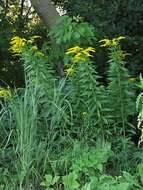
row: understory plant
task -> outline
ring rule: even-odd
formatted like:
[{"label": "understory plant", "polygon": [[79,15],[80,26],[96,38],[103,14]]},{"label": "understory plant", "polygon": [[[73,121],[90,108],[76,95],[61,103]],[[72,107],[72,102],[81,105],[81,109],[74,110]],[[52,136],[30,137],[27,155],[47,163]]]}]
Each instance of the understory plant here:
[{"label": "understory plant", "polygon": [[[48,190],[60,189],[77,190],[95,190],[93,189],[102,190],[122,190],[120,189],[126,190],[130,190],[134,189],[141,190],[142,188],[141,184],[139,183],[138,178],[133,176],[127,172],[124,171],[120,176],[113,176],[109,174],[107,174],[108,168],[106,165],[110,157],[113,153],[111,150],[111,145],[106,143],[104,145],[96,146],[96,148],[94,147],[84,146],[85,147],[80,146],[79,152],[77,152],[81,154],[78,157],[71,161],[71,166],[69,167],[69,171],[64,175],[57,175],[55,176],[50,173],[47,173],[44,177],[43,181],[41,182],[41,186],[42,186]],[[142,176],[141,171],[141,164],[139,169],[140,171],[140,177]]]},{"label": "understory plant", "polygon": [[37,112],[38,114],[37,104],[38,106],[37,87],[36,87],[32,89],[27,86],[24,92],[24,93],[21,97],[15,96],[10,102],[9,107],[12,117],[13,122],[15,127],[14,142],[13,141],[14,147],[14,149],[17,156],[17,164],[14,164],[16,168],[16,172],[18,173],[19,188],[22,189],[23,183],[24,182],[25,183],[30,182],[31,173],[34,172],[35,158],[35,154],[38,149],[38,143],[36,139],[37,131],[38,117]]},{"label": "understory plant", "polygon": [[[88,24],[73,20],[66,17],[64,23],[63,33],[62,27],[54,29],[50,35],[54,37],[55,41],[53,46],[45,42],[42,46],[38,46],[35,42],[38,36],[33,37],[27,40],[19,37],[14,37],[11,42],[11,50],[15,57],[19,57],[23,63],[25,78],[25,87],[21,89],[6,90],[0,91],[1,101],[0,124],[3,134],[6,134],[7,140],[3,137],[0,138],[2,152],[5,156],[11,150],[13,159],[10,165],[5,158],[2,164],[8,164],[7,173],[12,176],[12,180],[8,183],[6,174],[3,177],[2,187],[9,190],[19,190],[40,189],[40,183],[43,179],[42,185],[45,189],[66,189],[71,190],[82,189],[115,190],[125,189],[123,190],[141,189],[140,182],[136,173],[137,163],[138,159],[133,159],[133,151],[136,147],[131,140],[132,135],[135,131],[132,122],[134,115],[134,96],[132,87],[129,82],[130,76],[125,64],[125,55],[119,43],[124,37],[119,37],[111,40],[105,39],[101,41],[102,46],[108,46],[108,65],[107,84],[104,84],[96,69],[95,54],[97,50],[91,46],[93,34],[93,30]],[[56,74],[53,61],[57,62],[60,59],[64,64],[64,75],[61,77]],[[61,52],[57,49],[52,47],[59,47],[59,43],[62,47]],[[135,176],[129,175],[130,170]],[[77,26],[80,32],[75,30]],[[57,51],[58,56],[53,52]],[[70,28],[65,28],[70,25]]]},{"label": "understory plant", "polygon": [[[10,113],[12,120],[13,126],[15,130],[14,136],[12,141],[15,154],[17,158],[17,164],[13,163],[17,178],[15,185],[22,189],[28,188],[37,185],[36,179],[43,174],[48,165],[49,159],[49,151],[55,150],[59,151],[63,146],[55,142],[60,141],[63,145],[65,141],[64,136],[68,135],[68,131],[65,127],[70,123],[70,104],[66,99],[66,95],[62,91],[65,84],[65,80],[59,80],[54,76],[54,72],[51,67],[47,68],[46,62],[48,62],[47,58],[42,51],[38,50],[37,46],[33,45],[35,37],[30,40],[23,39],[16,37],[11,40],[12,47],[11,49],[15,55],[21,56],[22,61],[24,61],[25,77],[25,88],[14,92],[8,104],[8,109]],[[40,166],[42,162],[42,167]],[[37,169],[40,167],[40,170]]]},{"label": "understory plant", "polygon": [[[120,164],[121,168],[127,169],[129,164],[128,160],[132,151],[133,145],[131,141],[131,136],[132,138],[135,133],[135,127],[133,124],[131,119],[134,115],[136,111],[135,110],[135,100],[134,91],[132,87],[131,88],[131,83],[129,82],[131,77],[127,68],[126,67],[125,56],[127,55],[122,49],[120,43],[121,40],[125,39],[125,37],[121,36],[120,37],[112,39],[104,39],[100,41],[101,45],[101,47],[107,47],[108,53],[108,65],[109,63],[107,77],[108,83],[106,88],[107,90],[108,99],[108,103],[110,106],[109,114],[111,119],[110,122],[110,127],[111,137],[113,145],[113,150],[115,146],[115,151],[117,155],[116,159]],[[114,163],[116,163],[115,160]]]},{"label": "understory plant", "polygon": [[113,121],[113,133],[120,135],[120,134],[125,136],[130,134],[128,133],[132,132],[132,130],[133,126],[130,121],[130,116],[134,114],[135,110],[134,102],[133,97],[133,91],[131,90],[131,86],[129,82],[130,76],[125,64],[126,64],[125,60],[125,56],[127,55],[121,48],[120,43],[119,45],[120,40],[124,39],[125,37],[120,36],[120,37],[112,39],[113,40],[106,39],[99,41],[103,44],[100,45],[103,47],[107,47],[108,49],[108,55],[109,59],[108,64],[109,62],[108,77],[107,75],[108,84],[107,89],[109,97],[108,102],[110,103],[111,107],[111,114]]},{"label": "understory plant", "polygon": [[100,79],[100,77],[96,71],[90,58],[95,51],[95,49],[91,47],[86,48],[82,48],[78,46],[76,46],[76,47],[68,49],[66,53],[65,62],[65,67],[67,67],[66,71],[68,78],[67,80],[68,84],[68,88],[71,92],[69,98],[72,106],[73,112],[74,120],[76,124],[81,131],[80,135],[86,137],[91,138],[95,138],[95,140],[98,135],[104,140],[104,134],[106,137],[105,126],[109,124],[108,123],[106,116],[107,116],[107,112],[106,105],[107,101],[106,94],[104,86],[100,84],[98,80]]}]

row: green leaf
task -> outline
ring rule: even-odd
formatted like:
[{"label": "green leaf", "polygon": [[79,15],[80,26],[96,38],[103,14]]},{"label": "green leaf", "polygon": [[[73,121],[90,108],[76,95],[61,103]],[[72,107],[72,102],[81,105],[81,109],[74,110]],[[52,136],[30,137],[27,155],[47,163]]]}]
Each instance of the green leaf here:
[{"label": "green leaf", "polygon": [[74,190],[72,189],[76,189],[80,186],[78,182],[77,183],[78,175],[74,172],[70,173],[69,175],[65,176],[62,177],[63,181],[63,183],[65,187]]},{"label": "green leaf", "polygon": [[45,175],[45,178],[46,182],[50,184],[51,186],[52,178],[53,178],[52,175]]},{"label": "green leaf", "polygon": [[53,185],[58,182],[58,181],[60,177],[59,176],[55,176],[52,180],[51,185]]},{"label": "green leaf", "polygon": [[130,185],[131,184],[124,182],[126,183],[122,183],[118,184],[116,190],[128,190],[128,189]]},{"label": "green leaf", "polygon": [[143,163],[142,163],[138,165],[138,171],[140,176],[143,177]]}]

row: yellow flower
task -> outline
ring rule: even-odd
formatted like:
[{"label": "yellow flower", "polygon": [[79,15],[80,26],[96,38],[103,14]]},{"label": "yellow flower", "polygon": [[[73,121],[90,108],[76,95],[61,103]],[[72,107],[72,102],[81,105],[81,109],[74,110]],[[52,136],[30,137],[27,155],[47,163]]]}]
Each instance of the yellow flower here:
[{"label": "yellow flower", "polygon": [[81,57],[82,55],[82,53],[80,52],[75,55],[77,57]]},{"label": "yellow flower", "polygon": [[29,45],[33,43],[33,40],[27,40],[27,42]]},{"label": "yellow flower", "polygon": [[1,88],[0,89],[0,97],[3,98],[7,98],[11,97],[11,91],[7,89]]},{"label": "yellow flower", "polygon": [[40,57],[44,57],[44,54],[41,52],[39,51],[35,54]]},{"label": "yellow flower", "polygon": [[71,68],[70,68],[66,70],[67,75],[71,76],[75,73],[75,69]]},{"label": "yellow flower", "polygon": [[84,50],[87,52],[96,52],[95,48],[91,47],[89,47]]},{"label": "yellow flower", "polygon": [[86,60],[86,59],[81,53],[81,55],[80,57],[78,53],[77,56],[76,54],[73,58],[73,63],[77,63],[82,61],[83,62],[87,61]]},{"label": "yellow flower", "polygon": [[36,35],[38,36],[34,35],[36,36],[32,36],[31,39],[31,40],[40,39],[43,37]]},{"label": "yellow flower", "polygon": [[121,36],[120,36],[116,39],[119,41],[126,38],[127,37]]},{"label": "yellow flower", "polygon": [[89,57],[91,57],[93,56],[89,53],[91,52],[96,52],[95,49],[96,48],[89,47],[85,49],[82,51],[83,54]]},{"label": "yellow flower", "polygon": [[23,48],[26,44],[26,40],[23,38],[21,38],[17,36],[16,36],[12,38],[10,42],[11,48],[9,49],[13,52],[12,53],[19,55],[22,51]]},{"label": "yellow flower", "polygon": [[80,46],[76,46],[72,48],[69,48],[66,53],[67,54],[74,54],[72,53],[76,54],[82,51],[84,49],[79,47]]},{"label": "yellow flower", "polygon": [[28,44],[33,44],[35,40],[36,39],[40,39],[42,37],[40,36],[33,36],[28,40],[27,41]]},{"label": "yellow flower", "polygon": [[116,38],[115,38],[111,40],[111,46],[117,46],[119,42],[118,42]]},{"label": "yellow flower", "polygon": [[126,39],[124,38],[126,37],[120,36],[119,37],[111,39],[112,40],[108,39],[104,39],[99,41],[99,43],[103,43],[99,46],[103,47],[116,46],[117,46],[122,39]]},{"label": "yellow flower", "polygon": [[111,41],[108,39],[105,39],[101,40],[98,42],[102,44],[99,46],[103,47],[107,47],[111,45]]},{"label": "yellow flower", "polygon": [[120,36],[117,38],[113,38],[111,41],[111,45],[113,46],[117,46],[122,39],[126,39],[124,38],[126,37]]},{"label": "yellow flower", "polygon": [[37,51],[38,50],[37,46],[32,46],[31,49],[33,51]]},{"label": "yellow flower", "polygon": [[76,46],[67,50],[66,54],[75,54],[72,59],[73,63],[81,62],[85,62],[86,61],[88,57],[92,57],[91,52],[95,52],[95,49],[91,47],[85,48],[85,49],[78,46]]}]

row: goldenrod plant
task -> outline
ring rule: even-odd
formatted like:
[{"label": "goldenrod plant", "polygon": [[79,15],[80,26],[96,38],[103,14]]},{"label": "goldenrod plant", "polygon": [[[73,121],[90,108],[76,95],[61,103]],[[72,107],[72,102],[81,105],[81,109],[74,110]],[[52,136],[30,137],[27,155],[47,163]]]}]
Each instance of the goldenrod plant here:
[{"label": "goldenrod plant", "polygon": [[107,101],[105,90],[103,86],[98,81],[100,77],[98,75],[93,65],[93,63],[90,58],[94,56],[92,55],[96,52],[95,48],[91,47],[86,48],[82,48],[78,46],[73,47],[67,50],[66,55],[65,61],[67,61],[65,64],[68,69],[66,70],[68,78],[69,91],[70,90],[71,90],[70,99],[73,111],[75,121],[76,121],[78,127],[79,124],[79,132],[81,129],[80,135],[82,136],[88,134],[87,137],[91,135],[94,138],[98,134],[104,141],[104,135],[107,137],[105,126],[107,126],[108,122],[106,117],[106,113],[107,111],[105,106],[106,104],[106,99]]},{"label": "goldenrod plant", "polygon": [[[108,52],[108,60],[109,58],[108,65],[109,70],[108,68],[107,78],[108,82],[107,88],[108,100],[108,107],[110,104],[109,117],[111,118],[110,122],[110,126],[111,138],[113,143],[113,147],[117,147],[115,149],[116,155],[115,159],[112,163],[120,162],[120,169],[118,170],[122,170],[122,168],[127,169],[129,164],[128,161],[128,157],[131,153],[131,143],[131,139],[135,133],[135,127],[132,123],[131,121],[131,117],[133,117],[136,111],[135,108],[135,102],[134,91],[129,80],[130,80],[131,76],[130,77],[129,72],[126,66],[125,58],[127,54],[121,49],[120,41],[125,39],[125,37],[121,36],[119,36],[119,37],[111,39],[104,39],[100,41],[101,47],[103,47],[107,48]],[[113,137],[114,134],[114,139]]]},{"label": "goldenrod plant", "polygon": [[109,59],[108,63],[109,63],[108,75],[107,79],[109,83],[108,87],[108,101],[110,105],[111,111],[111,116],[113,120],[113,133],[120,135],[124,135],[125,136],[130,134],[127,132],[131,132],[134,131],[133,127],[130,122],[130,118],[129,117],[134,114],[135,110],[134,108],[133,93],[130,87],[129,79],[131,78],[128,71],[126,67],[125,57],[127,54],[121,49],[120,42],[122,40],[126,38],[122,36],[115,38],[111,39],[104,39],[100,41],[101,45],[101,47],[107,47],[108,51],[108,55]]},{"label": "goldenrod plant", "polygon": [[0,88],[0,97],[6,99],[11,97],[12,95],[11,90],[9,89],[4,88]]},{"label": "goldenrod plant", "polygon": [[[78,189],[85,190],[108,190],[122,189],[127,190],[142,190],[142,185],[141,179],[142,171],[142,166],[139,164],[140,174],[136,172],[137,164],[141,162],[142,156],[140,147],[136,147],[132,140],[134,131],[133,125],[135,102],[133,98],[135,81],[134,77],[130,76],[126,66],[125,57],[126,53],[121,49],[120,42],[125,37],[121,36],[113,39],[104,39],[100,41],[102,47],[107,47],[108,53],[108,73],[106,84],[103,81],[96,68],[96,52],[99,50],[92,45],[93,33],[92,27],[87,24],[65,17],[61,26],[56,27],[51,34],[55,40],[53,45],[46,41],[43,45],[35,44],[35,39],[40,38],[37,36],[27,39],[21,38],[16,36],[12,38],[10,51],[13,53],[14,59],[20,59],[23,63],[25,78],[25,86],[21,89],[0,88],[0,126],[1,130],[0,141],[0,170],[2,174],[0,177],[0,190],[41,190],[45,189],[60,190],[74,190]],[[57,75],[54,66],[59,57],[64,64],[64,74],[62,77]],[[138,97],[137,106],[140,113],[138,127],[142,131],[142,102],[142,94]],[[52,48],[60,44],[61,49]],[[141,146],[142,135],[139,143]]]},{"label": "goldenrod plant", "polygon": [[[49,52],[49,59],[51,59],[51,63],[55,65],[57,70],[61,70],[63,62],[65,52],[68,48],[78,46],[87,46],[92,45],[94,40],[96,39],[94,33],[94,29],[89,23],[85,22],[82,21],[82,18],[72,18],[68,16],[65,15],[60,18],[58,23],[57,24],[49,34],[50,36],[54,41],[51,46]],[[59,69],[58,63],[60,62],[61,67]]]},{"label": "goldenrod plant", "polygon": [[23,47],[26,45],[26,39],[18,37],[19,36],[16,36],[12,38],[10,43],[11,47],[9,50],[15,55],[20,55],[22,52]]},{"label": "goldenrod plant", "polygon": [[[22,189],[23,183],[28,184],[29,179],[28,176],[31,177],[39,174],[38,172],[42,174],[45,170],[49,161],[48,152],[56,149],[59,151],[60,143],[56,143],[57,140],[61,141],[61,137],[67,134],[67,126],[70,122],[70,103],[66,99],[67,95],[63,94],[63,89],[65,85],[65,79],[58,81],[58,77],[56,77],[47,57],[41,49],[40,51],[33,41],[25,40],[25,45],[20,48],[19,43],[13,41],[11,49],[15,49],[14,54],[19,55],[24,63],[26,86],[24,93],[21,98],[17,99],[18,105],[15,101],[12,105],[12,113],[14,118],[15,116],[15,121],[18,128],[18,136],[17,134],[18,148],[20,145],[20,152],[18,152],[20,163],[17,168],[21,170],[21,173],[19,175],[20,187]],[[37,147],[38,156],[34,155],[34,147]],[[41,160],[43,160],[43,165],[39,171],[35,168],[40,167]],[[42,128],[37,129],[37,122]],[[32,161],[33,155],[38,159]],[[38,133],[42,133],[43,135],[41,138]],[[18,48],[23,49],[20,53]],[[19,116],[16,116],[16,112],[20,114]],[[27,107],[29,107],[30,110],[29,113]],[[36,173],[37,174],[33,174],[35,169]],[[32,104],[32,100],[36,100]],[[32,114],[37,114],[36,116]],[[17,48],[16,43],[18,46]]]}]

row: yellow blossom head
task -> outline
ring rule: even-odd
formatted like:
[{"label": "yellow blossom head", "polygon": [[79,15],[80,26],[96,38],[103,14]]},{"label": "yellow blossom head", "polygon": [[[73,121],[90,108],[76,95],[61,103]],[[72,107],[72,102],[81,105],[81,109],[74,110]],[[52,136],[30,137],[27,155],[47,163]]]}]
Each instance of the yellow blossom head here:
[{"label": "yellow blossom head", "polygon": [[75,69],[71,68],[70,68],[66,70],[66,72],[68,76],[72,76],[75,72]]},{"label": "yellow blossom head", "polygon": [[[27,45],[32,45],[34,43],[35,39],[38,39],[42,37],[38,36],[34,36],[29,39],[30,40],[26,40],[26,39],[16,36],[12,38],[10,42],[11,47],[10,48],[9,50],[15,55],[20,55],[22,52],[23,48]],[[34,49],[31,49],[36,51],[38,48],[35,46],[31,47]]]},{"label": "yellow blossom head", "polygon": [[101,45],[99,46],[104,47],[114,47],[118,46],[121,40],[126,38],[123,36],[119,36],[119,37],[111,39],[112,40],[108,39],[104,39],[99,41],[100,44],[101,42]]},{"label": "yellow blossom head", "polygon": [[78,55],[80,54],[78,54],[74,56],[72,60],[74,62],[72,63],[85,62],[86,60],[86,59],[81,53],[81,56]]},{"label": "yellow blossom head", "polygon": [[32,44],[34,43],[36,39],[41,39],[41,36],[32,36],[28,41],[27,39],[27,44],[31,45]]},{"label": "yellow blossom head", "polygon": [[82,51],[84,49],[78,46],[74,46],[76,47],[70,48],[68,49],[66,53],[67,54],[76,54]]},{"label": "yellow blossom head", "polygon": [[116,39],[119,41],[120,41],[126,38],[127,37],[121,36],[120,36]]},{"label": "yellow blossom head", "polygon": [[44,57],[44,55],[41,51],[37,51],[36,54],[38,57]]},{"label": "yellow blossom head", "polygon": [[111,46],[117,46],[119,42],[118,42],[116,38],[115,38],[111,40]]},{"label": "yellow blossom head", "polygon": [[108,39],[105,39],[101,40],[98,42],[102,44],[99,46],[103,47],[107,47],[111,45],[111,41]]},{"label": "yellow blossom head", "polygon": [[11,91],[9,89],[1,88],[0,89],[0,98],[5,98],[6,99],[11,97]]},{"label": "yellow blossom head", "polygon": [[68,49],[66,53],[68,55],[69,54],[73,54],[74,55],[72,59],[73,63],[84,62],[89,58],[87,57],[92,57],[92,54],[90,54],[95,52],[95,49],[91,47],[85,48],[85,49],[78,46],[75,46],[75,47]]},{"label": "yellow blossom head", "polygon": [[88,57],[92,57],[91,53],[95,53],[96,52],[95,48],[89,47],[83,50],[82,51],[83,54]]},{"label": "yellow blossom head", "polygon": [[38,47],[34,45],[34,46],[31,47],[31,51],[37,51],[38,49]]},{"label": "yellow blossom head", "polygon": [[10,50],[13,54],[18,55],[22,52],[23,47],[26,45],[26,40],[23,38],[21,38],[17,36],[16,36],[12,38],[10,42],[11,47]]}]

